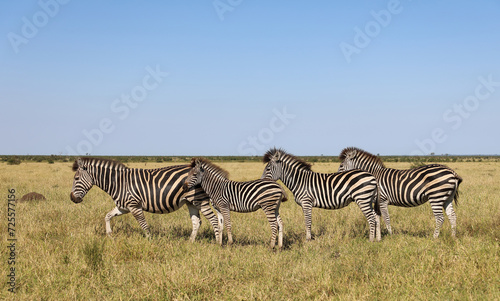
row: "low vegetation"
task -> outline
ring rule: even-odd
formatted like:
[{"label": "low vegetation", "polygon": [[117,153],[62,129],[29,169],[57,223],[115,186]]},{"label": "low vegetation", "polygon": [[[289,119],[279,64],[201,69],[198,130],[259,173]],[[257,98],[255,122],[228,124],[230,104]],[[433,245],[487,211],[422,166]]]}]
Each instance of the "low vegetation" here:
[{"label": "low vegetation", "polygon": [[[442,163],[451,162],[500,162],[500,155],[484,156],[467,156],[445,155],[429,155],[427,156],[380,156],[384,162],[407,162],[414,163],[418,166],[425,164],[438,162]],[[6,162],[11,165],[17,165],[23,162],[29,163],[32,162],[46,162],[51,164],[57,162],[73,162],[78,156],[54,155],[0,155],[0,162]],[[105,156],[104,158],[116,160],[125,163],[152,163],[191,162],[191,156]],[[261,162],[262,156],[206,156],[206,158],[214,162]],[[339,162],[338,156],[302,156],[306,161],[314,163],[334,163]]]},{"label": "low vegetation", "polygon": [[[20,156],[21,164],[9,165],[5,159],[0,164],[0,195],[7,201],[8,189],[15,189],[17,198],[31,191],[43,194],[47,200],[16,203],[16,294],[9,293],[7,281],[9,252],[4,246],[0,252],[4,278],[0,283],[0,300],[30,300],[81,299],[106,300],[320,300],[500,300],[500,195],[497,188],[500,178],[500,164],[496,158],[474,158],[475,162],[446,161],[463,179],[457,211],[457,239],[452,239],[449,222],[445,221],[439,239],[433,239],[434,219],[429,203],[412,209],[389,207],[394,234],[389,237],[383,223],[382,242],[368,243],[368,224],[359,209],[353,204],[344,209],[332,211],[313,209],[313,242],[306,243],[302,211],[289,194],[290,201],[282,204],[280,211],[284,225],[284,251],[273,251],[268,248],[269,225],[262,211],[251,213],[232,213],[234,244],[230,247],[218,247],[208,221],[204,218],[196,242],[190,243],[191,222],[186,207],[167,215],[145,214],[154,234],[151,239],[145,238],[138,224],[130,214],[115,218],[112,222],[114,233],[112,239],[105,236],[104,215],[114,207],[111,197],[94,187],[79,205],[72,203],[69,198],[73,175],[71,168],[73,158],[53,158],[54,164],[32,161]],[[259,160],[229,160],[224,156],[212,161],[230,172],[230,179],[242,181],[260,177],[264,166]],[[123,160],[129,167],[152,168],[175,164],[183,160],[176,159],[159,161],[158,157],[151,157],[145,161]],[[334,172],[339,167],[333,156],[326,161],[309,157],[315,172]],[[5,200],[0,212],[4,219],[0,226],[1,240],[7,245],[7,204]],[[388,167],[409,168],[414,162],[396,158],[387,162]]]}]

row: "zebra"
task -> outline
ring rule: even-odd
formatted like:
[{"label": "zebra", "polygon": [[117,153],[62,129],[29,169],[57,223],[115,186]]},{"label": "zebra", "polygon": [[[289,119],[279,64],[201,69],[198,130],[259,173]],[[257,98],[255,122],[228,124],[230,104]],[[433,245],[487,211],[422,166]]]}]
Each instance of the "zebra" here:
[{"label": "zebra", "polygon": [[285,191],[279,184],[274,181],[257,179],[252,181],[242,182],[233,181],[228,179],[228,172],[210,162],[209,160],[202,158],[193,158],[191,165],[192,168],[187,177],[184,186],[187,190],[199,184],[206,192],[210,196],[211,202],[219,217],[220,235],[218,239],[219,244],[222,245],[222,237],[224,225],[227,228],[228,240],[227,244],[231,245],[233,241],[231,230],[230,211],[239,212],[253,212],[261,208],[265,213],[271,228],[272,234],[270,244],[271,249],[275,247],[277,231],[278,233],[278,248],[281,249],[283,245],[283,224],[279,212],[280,204],[287,200]]},{"label": "zebra", "polygon": [[443,207],[449,219],[453,237],[456,237],[456,215],[452,204],[454,199],[457,206],[458,202],[458,188],[463,179],[457,173],[447,166],[436,164],[426,165],[407,170],[399,170],[385,167],[382,161],[378,157],[358,148],[352,147],[348,147],[341,151],[339,158],[341,163],[338,171],[344,171],[352,169],[361,169],[372,173],[377,179],[379,186],[379,190],[380,206],[382,217],[385,221],[388,232],[392,234],[388,209],[388,205],[407,207],[413,207],[421,205],[429,201],[435,218],[436,224],[434,235],[434,239],[438,237],[444,220]]},{"label": "zebra", "polygon": [[[327,209],[339,209],[349,205],[352,201],[357,204],[366,218],[370,227],[369,236],[370,241],[374,241],[376,235],[377,242],[381,240],[380,230],[380,223],[378,220],[378,210],[377,186],[375,177],[368,172],[357,170],[347,172],[327,174],[312,172],[310,164],[288,153],[282,149],[271,148],[263,157],[263,162],[267,164],[262,175],[262,179],[281,180],[285,186],[289,188],[293,194],[297,204],[302,207],[305,221],[306,237],[307,241],[311,241],[312,207]],[[375,202],[375,209],[372,203]]]},{"label": "zebra", "polygon": [[209,220],[214,230],[216,239],[218,235],[218,221],[209,204],[209,197],[199,186],[187,191],[183,189],[183,184],[190,169],[189,165],[173,166],[155,169],[131,169],[121,163],[111,160],[96,158],[78,158],[72,166],[75,173],[73,185],[70,195],[71,200],[75,203],[80,203],[91,188],[96,185],[112,197],[116,205],[114,209],[107,213],[105,217],[106,232],[109,237],[112,233],[110,222],[113,217],[129,213],[133,215],[145,233],[149,237],[150,231],[144,215],[144,211],[152,213],[170,213],[177,210],[185,204],[188,208],[192,223],[192,232],[189,241],[194,242],[201,223],[199,211]]}]

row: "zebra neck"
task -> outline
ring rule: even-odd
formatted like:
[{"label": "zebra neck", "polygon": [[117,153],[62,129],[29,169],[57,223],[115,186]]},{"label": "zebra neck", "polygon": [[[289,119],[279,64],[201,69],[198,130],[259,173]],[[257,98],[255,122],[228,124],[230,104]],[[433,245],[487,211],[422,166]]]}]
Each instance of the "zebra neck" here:
[{"label": "zebra neck", "polygon": [[125,175],[125,170],[117,169],[111,169],[101,170],[94,173],[93,177],[94,179],[94,184],[110,195],[114,200],[120,193],[120,189],[117,187],[122,187],[126,178]]},{"label": "zebra neck", "polygon": [[385,170],[387,170],[387,168],[379,167],[375,167],[374,169],[373,167],[371,171],[368,171],[373,174],[377,180],[381,178],[383,173],[384,173]]},{"label": "zebra neck", "polygon": [[214,198],[218,196],[222,191],[225,183],[229,182],[229,180],[217,175],[214,175],[210,173],[206,173],[208,174],[205,174],[203,179],[201,182],[201,186],[206,193],[211,197],[209,198]]},{"label": "zebra neck", "polygon": [[378,178],[381,173],[382,173],[385,168],[383,166],[375,165],[370,165],[366,166],[361,166],[360,169],[364,170],[371,173],[376,177]]},{"label": "zebra neck", "polygon": [[283,170],[282,175],[280,179],[287,188],[295,194],[295,192],[299,190],[300,182],[299,178],[303,178],[304,174],[309,172],[311,171],[307,171],[298,169],[289,169],[288,167],[284,167]]}]

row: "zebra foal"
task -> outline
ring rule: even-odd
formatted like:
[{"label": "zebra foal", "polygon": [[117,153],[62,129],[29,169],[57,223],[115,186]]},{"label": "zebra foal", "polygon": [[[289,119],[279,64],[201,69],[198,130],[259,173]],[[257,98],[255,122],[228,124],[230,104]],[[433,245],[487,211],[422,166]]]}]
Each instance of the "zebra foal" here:
[{"label": "zebra foal", "polygon": [[230,211],[241,212],[253,212],[261,208],[265,213],[271,228],[272,234],[270,243],[270,247],[274,248],[276,241],[276,235],[278,231],[278,247],[281,249],[283,245],[283,227],[282,220],[279,214],[279,208],[281,203],[287,200],[285,191],[279,184],[273,181],[260,179],[252,181],[242,182],[232,181],[228,179],[228,172],[210,162],[211,161],[201,158],[193,158],[191,165],[192,168],[187,177],[184,184],[186,189],[190,189],[199,184],[209,196],[219,218],[220,235],[218,239],[219,244],[222,245],[222,235],[224,226],[226,227],[228,235],[228,245],[231,245],[233,241],[231,230]]},{"label": "zebra foal", "polygon": [[456,216],[453,206],[453,199],[457,205],[458,197],[458,188],[463,179],[457,173],[447,166],[436,164],[426,165],[407,170],[399,170],[385,167],[383,163],[378,157],[371,154],[358,148],[352,147],[348,147],[341,152],[339,158],[341,163],[338,171],[344,171],[354,169],[361,169],[372,173],[377,179],[379,186],[380,207],[382,216],[385,221],[388,232],[392,234],[388,209],[388,205],[407,207],[413,207],[421,205],[429,201],[436,221],[436,225],[433,237],[438,238],[444,219],[443,210],[444,209],[449,218],[453,237],[456,237]]},{"label": "zebra foal", "polygon": [[[280,179],[286,187],[288,187],[294,195],[296,203],[302,207],[305,221],[306,235],[306,240],[311,240],[311,228],[312,220],[311,216],[313,207],[325,209],[340,209],[354,202],[358,205],[368,222],[370,227],[369,234],[370,241],[381,239],[380,234],[380,223],[378,219],[378,215],[377,186],[375,177],[369,173],[364,171],[356,170],[341,173],[325,174],[313,172],[310,164],[280,149],[272,148],[263,156],[263,162],[267,164],[263,173],[262,178],[276,180]],[[375,210],[372,203],[375,202]]]},{"label": "zebra foal", "polygon": [[116,207],[105,215],[106,234],[111,235],[112,231],[110,223],[111,218],[131,212],[148,237],[150,233],[149,228],[144,215],[144,211],[152,213],[169,213],[177,210],[185,204],[187,205],[192,222],[192,232],[189,240],[194,241],[201,223],[199,211],[209,220],[214,230],[216,239],[218,235],[218,221],[209,204],[209,197],[199,186],[187,191],[183,189],[183,184],[190,169],[190,165],[173,166],[155,169],[131,169],[116,161],[93,158],[79,158],[73,163],[74,178],[73,185],[70,195],[71,200],[75,203],[80,203],[89,190],[95,185],[110,195],[114,200]]}]

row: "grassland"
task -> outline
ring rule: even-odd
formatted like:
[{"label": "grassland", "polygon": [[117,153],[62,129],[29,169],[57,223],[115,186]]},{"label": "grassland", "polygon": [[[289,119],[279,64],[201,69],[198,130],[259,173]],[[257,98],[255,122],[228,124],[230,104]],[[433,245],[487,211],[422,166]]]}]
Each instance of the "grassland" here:
[{"label": "grassland", "polygon": [[[284,224],[284,251],[272,251],[267,247],[270,234],[269,226],[262,211],[246,214],[232,213],[234,246],[221,248],[217,246],[209,222],[204,219],[196,243],[189,243],[191,224],[186,207],[168,215],[145,214],[154,235],[150,240],[143,237],[141,229],[130,214],[112,220],[114,239],[105,236],[104,215],[115,206],[110,197],[96,187],[92,189],[81,204],[73,204],[69,199],[73,175],[70,162],[22,162],[17,165],[0,164],[0,194],[2,198],[0,231],[2,242],[0,300],[78,300],[82,299],[105,300],[333,300],[500,300],[500,195],[498,191],[500,180],[500,162],[484,160],[481,162],[446,162],[463,177],[457,211],[458,220],[457,239],[451,238],[449,223],[446,219],[440,238],[433,239],[434,220],[429,204],[412,209],[389,207],[394,235],[388,236],[383,224],[382,243],[368,243],[368,224],[355,204],[336,211],[313,209],[313,231],[315,241],[305,242],[302,210],[292,200],[282,204],[281,213]],[[16,294],[8,293],[7,206],[8,191],[15,188],[17,197],[32,191],[44,194],[48,201],[16,204]],[[234,180],[250,180],[260,177],[264,166],[258,162],[217,161],[219,165],[228,170]],[[312,169],[319,172],[337,171],[338,163],[316,162]],[[128,163],[130,167],[151,168],[174,164],[170,162],[149,162],[145,163]],[[392,162],[386,165],[397,168],[409,168],[411,163]]]}]

